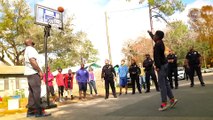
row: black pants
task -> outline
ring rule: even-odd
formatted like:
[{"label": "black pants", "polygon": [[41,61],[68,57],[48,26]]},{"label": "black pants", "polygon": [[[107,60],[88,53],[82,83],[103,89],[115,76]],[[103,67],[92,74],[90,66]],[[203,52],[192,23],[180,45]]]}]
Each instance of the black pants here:
[{"label": "black pants", "polygon": [[138,91],[140,92],[138,93],[141,93],[141,89],[139,80],[139,76],[137,75],[131,75],[131,79],[132,89],[132,94],[135,94],[135,83],[136,81]]},{"label": "black pants", "polygon": [[190,69],[185,67],[185,75],[187,81],[190,77]]},{"label": "black pants", "polygon": [[145,72],[145,76],[147,88],[147,90],[145,91],[149,92],[150,90],[150,76],[153,81],[155,85],[156,91],[159,91],[159,87],[157,82],[157,78],[154,70],[149,70],[151,71],[147,71]]},{"label": "black pants", "polygon": [[194,85],[194,76],[195,70],[197,74],[200,82],[201,84],[205,84],[204,83],[201,71],[201,67],[197,66],[190,66],[190,72],[189,76],[191,81],[191,85]]},{"label": "black pants", "polygon": [[105,96],[107,99],[109,96],[109,85],[110,85],[112,92],[115,98],[116,94],[116,92],[115,88],[114,79],[112,78],[105,78],[105,93],[106,91]]},{"label": "black pants", "polygon": [[59,97],[63,97],[64,87],[65,86],[58,86],[58,91]]},{"label": "black pants", "polygon": [[27,113],[34,113],[35,110],[36,112],[36,114],[41,114],[42,110],[41,105],[40,94],[41,96],[41,80],[39,75],[37,74],[33,74],[35,75],[31,75],[27,76],[28,83],[29,89],[28,103],[27,108],[28,106],[28,110]]},{"label": "black pants", "polygon": [[174,74],[175,87],[178,87],[178,72],[177,74],[178,70],[177,72],[177,67],[173,67],[169,66],[168,69],[168,76],[171,88],[174,88],[173,83],[172,75],[173,76]]},{"label": "black pants", "polygon": [[48,89],[51,94],[51,96],[55,96],[54,89],[54,87],[52,86],[48,86]]}]

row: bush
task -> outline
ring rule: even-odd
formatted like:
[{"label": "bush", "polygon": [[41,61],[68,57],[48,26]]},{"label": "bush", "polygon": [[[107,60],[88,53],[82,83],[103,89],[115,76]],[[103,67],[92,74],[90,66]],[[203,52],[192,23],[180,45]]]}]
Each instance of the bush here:
[{"label": "bush", "polygon": [[11,97],[5,96],[2,98],[2,103],[0,103],[0,108],[7,108],[8,104],[8,99],[11,99]]},{"label": "bush", "polygon": [[20,101],[20,108],[26,108],[28,101],[28,99],[26,98],[21,98]]},{"label": "bush", "polygon": [[20,90],[16,90],[15,95],[19,95],[21,98],[25,98],[24,89],[18,89]]}]

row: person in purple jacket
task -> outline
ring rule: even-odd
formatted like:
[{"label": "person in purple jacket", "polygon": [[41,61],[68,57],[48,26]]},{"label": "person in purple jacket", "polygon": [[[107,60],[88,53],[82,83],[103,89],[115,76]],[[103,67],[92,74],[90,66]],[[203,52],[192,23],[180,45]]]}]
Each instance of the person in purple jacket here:
[{"label": "person in purple jacket", "polygon": [[87,86],[87,82],[89,79],[89,72],[84,68],[84,64],[81,64],[81,68],[76,72],[76,79],[78,83],[79,87],[79,99],[82,99],[82,91],[83,93],[83,99],[87,98],[86,97]]},{"label": "person in purple jacket", "polygon": [[93,73],[93,68],[91,67],[89,67],[89,81],[88,82],[90,90],[90,96],[93,96],[93,90],[91,89],[94,89],[95,95],[98,96],[96,85],[94,71]]}]

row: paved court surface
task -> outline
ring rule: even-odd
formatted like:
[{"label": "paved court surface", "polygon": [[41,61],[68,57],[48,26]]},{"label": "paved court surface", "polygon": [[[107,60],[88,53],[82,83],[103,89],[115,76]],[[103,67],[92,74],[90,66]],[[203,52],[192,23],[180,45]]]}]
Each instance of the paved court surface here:
[{"label": "paved court surface", "polygon": [[209,75],[204,77],[206,81],[206,86],[202,88],[196,78],[195,87],[191,88],[189,86],[189,82],[184,80],[180,81],[180,85],[179,89],[173,91],[175,95],[179,100],[175,108],[167,110],[162,112],[158,111],[158,108],[160,104],[160,93],[155,91],[153,88],[150,93],[146,94],[145,93],[132,95],[130,94],[120,96],[116,99],[112,98],[105,100],[102,98],[97,99],[63,106],[49,110],[47,111],[52,113],[52,116],[43,118],[25,118],[25,114],[20,114],[12,115],[0,118],[2,120],[8,120],[12,119],[17,120],[39,119],[50,120],[213,120],[213,75]]}]

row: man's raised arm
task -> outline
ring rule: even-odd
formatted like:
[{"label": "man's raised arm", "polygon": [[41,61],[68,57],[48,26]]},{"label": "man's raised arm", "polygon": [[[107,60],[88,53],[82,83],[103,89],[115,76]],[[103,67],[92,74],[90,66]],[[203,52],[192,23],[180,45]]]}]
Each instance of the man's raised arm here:
[{"label": "man's raised arm", "polygon": [[153,39],[154,36],[152,32],[148,30],[149,31],[147,31],[152,39]]}]

